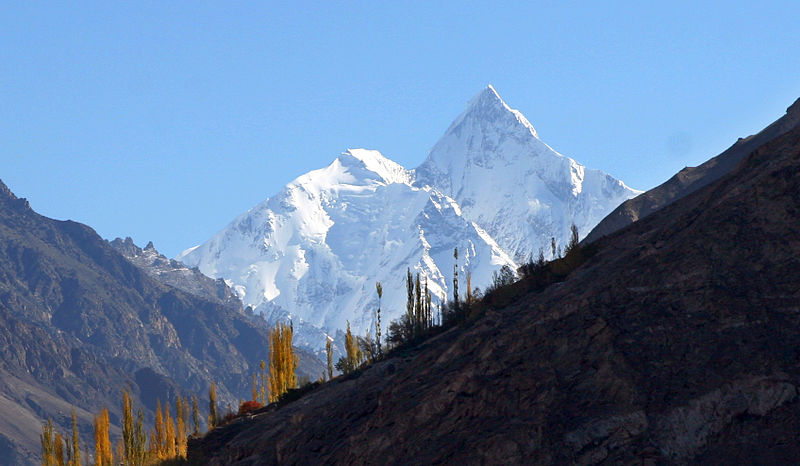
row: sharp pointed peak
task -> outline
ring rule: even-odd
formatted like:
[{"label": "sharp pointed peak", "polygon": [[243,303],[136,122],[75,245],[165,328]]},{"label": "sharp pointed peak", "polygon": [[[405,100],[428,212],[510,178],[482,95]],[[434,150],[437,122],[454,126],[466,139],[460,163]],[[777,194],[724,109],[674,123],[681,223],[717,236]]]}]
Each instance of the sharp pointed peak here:
[{"label": "sharp pointed peak", "polygon": [[538,138],[538,134],[533,126],[522,113],[506,104],[495,88],[492,84],[489,84],[468,102],[466,109],[454,122],[451,127],[452,128],[458,125],[466,118],[471,116],[480,120],[497,121],[515,121],[529,131],[532,136]]},{"label": "sharp pointed peak", "polygon": [[496,106],[508,108],[508,107],[492,84],[489,84],[473,97],[469,102],[467,106],[469,108],[491,106]]}]

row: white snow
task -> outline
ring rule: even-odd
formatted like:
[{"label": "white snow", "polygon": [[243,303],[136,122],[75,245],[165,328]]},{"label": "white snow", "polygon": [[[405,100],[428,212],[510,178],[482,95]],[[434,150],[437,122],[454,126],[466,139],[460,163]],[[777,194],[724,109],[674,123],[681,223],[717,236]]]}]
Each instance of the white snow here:
[{"label": "white snow", "polygon": [[590,170],[553,150],[539,139],[535,129],[521,113],[507,106],[491,85],[473,98],[432,150],[425,162],[415,170],[408,170],[374,150],[348,149],[324,168],[301,175],[275,195],[242,214],[205,243],[185,251],[177,258],[211,276],[224,278],[246,303],[273,320],[293,317],[297,341],[317,350],[324,347],[326,337],[344,329],[349,321],[355,334],[374,333],[374,312],[377,307],[376,281],[383,283],[382,318],[384,336],[389,322],[405,312],[407,267],[424,275],[434,296],[449,298],[453,269],[453,248],[459,247],[461,273],[471,272],[473,286],[486,287],[494,271],[505,265],[517,267],[513,257],[530,254],[542,247],[548,252],[551,235],[564,244],[573,221],[584,235],[619,203],[639,193],[599,170]]}]

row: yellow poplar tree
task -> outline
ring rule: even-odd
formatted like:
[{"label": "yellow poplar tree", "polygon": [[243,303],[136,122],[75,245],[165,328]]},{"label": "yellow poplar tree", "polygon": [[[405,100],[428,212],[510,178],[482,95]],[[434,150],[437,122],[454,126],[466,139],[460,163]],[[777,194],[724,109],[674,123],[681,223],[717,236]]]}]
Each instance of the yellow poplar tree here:
[{"label": "yellow poplar tree", "polygon": [[159,399],[157,402],[157,407],[155,417],[155,426],[154,424],[156,444],[154,450],[158,458],[162,459],[166,459],[166,434],[165,430],[161,404]]},{"label": "yellow poplar tree", "polygon": [[70,457],[69,466],[81,466],[81,455],[79,441],[79,435],[77,423],[77,418],[75,409],[73,406],[72,411],[72,445],[71,449],[72,453]]},{"label": "yellow poplar tree", "polygon": [[330,337],[326,337],[326,348],[327,364],[327,368],[328,380],[331,380],[333,377],[333,359],[332,346]]},{"label": "yellow poplar tree", "polygon": [[185,404],[179,395],[176,400],[176,452],[177,456],[184,457],[186,456],[187,440],[186,424],[185,419]]},{"label": "yellow poplar tree", "polygon": [[42,433],[40,437],[42,448],[42,466],[56,466],[55,448],[53,436],[53,424],[52,419],[48,419],[47,423],[43,424]]},{"label": "yellow poplar tree", "polygon": [[175,446],[176,442],[175,431],[175,426],[170,414],[170,407],[168,403],[165,403],[164,408],[164,426],[165,424],[164,432],[165,446],[164,450],[165,458],[174,458],[176,455],[176,450]]},{"label": "yellow poplar tree", "polygon": [[279,322],[269,335],[270,357],[270,372],[268,379],[269,402],[277,401],[280,397],[289,390],[296,387],[296,377],[295,372],[297,365],[297,358],[292,347],[293,329],[291,325],[287,325]]},{"label": "yellow poplar tree", "polygon": [[60,433],[55,433],[55,447],[54,451],[55,455],[55,464],[58,466],[65,466],[64,457],[64,442],[62,437]]},{"label": "yellow poplar tree", "polygon": [[192,416],[194,431],[192,432],[196,435],[199,434],[199,412],[197,396],[192,394]]},{"label": "yellow poplar tree", "polygon": [[261,385],[259,391],[259,397],[258,401],[263,405],[267,405],[267,381],[266,364],[264,360],[261,360],[259,364],[260,371]]},{"label": "yellow poplar tree", "polygon": [[136,437],[133,415],[133,404],[130,395],[127,391],[127,389],[123,389],[123,417],[122,422],[123,438],[122,436],[124,455],[124,459],[130,461],[134,456]]},{"label": "yellow poplar tree", "polygon": [[99,414],[95,416],[94,421],[95,456],[95,466],[109,466],[113,465],[113,456],[109,433],[110,422],[109,421],[109,414],[107,408],[103,408]]},{"label": "yellow poplar tree", "polygon": [[209,391],[209,418],[208,420],[209,430],[213,429],[216,426],[219,419],[217,411],[217,406],[216,387],[214,382],[212,382]]}]

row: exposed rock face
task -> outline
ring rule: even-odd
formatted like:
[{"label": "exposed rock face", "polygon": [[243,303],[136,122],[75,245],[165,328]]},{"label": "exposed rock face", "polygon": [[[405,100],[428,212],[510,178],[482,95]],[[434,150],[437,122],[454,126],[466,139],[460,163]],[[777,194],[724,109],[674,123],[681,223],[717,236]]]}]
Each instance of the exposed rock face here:
[{"label": "exposed rock face", "polygon": [[[241,395],[249,392],[251,374],[256,371],[259,360],[267,358],[266,329],[219,300],[204,299],[157,282],[127,260],[87,226],[69,221],[56,221],[36,214],[24,199],[18,199],[0,181],[0,446],[0,464],[35,463],[40,452],[39,436],[43,421],[51,416],[61,432],[67,432],[71,408],[76,407],[84,442],[90,442],[92,415],[105,406],[110,409],[112,425],[119,421],[122,387],[130,385],[138,406],[143,406],[149,417],[158,398],[173,401],[176,394],[206,394],[211,380],[217,382],[222,403],[236,403]],[[315,377],[323,367],[305,354],[300,361]]]},{"label": "exposed rock face", "polygon": [[109,244],[135,265],[142,269],[152,278],[160,282],[179,289],[195,296],[225,305],[235,311],[243,310],[241,300],[237,297],[222,279],[213,279],[203,274],[196,268],[190,268],[178,261],[167,258],[156,250],[152,242],[148,243],[144,249],[137,246],[129,236],[125,239],[117,238]]},{"label": "exposed rock face", "polygon": [[490,310],[466,327],[449,330],[416,348],[379,363],[355,377],[335,381],[280,409],[268,410],[191,442],[192,459],[207,464],[396,464],[444,462],[458,464],[684,464],[688,462],[717,463],[797,464],[800,460],[798,385],[800,381],[800,200],[800,129],[794,129],[758,148],[729,174],[597,243],[598,253],[563,282],[535,294],[524,280],[507,291],[510,304]]},{"label": "exposed rock face", "polygon": [[713,182],[733,170],[740,161],[758,147],[800,125],[800,98],[787,109],[785,115],[757,134],[739,140],[727,150],[697,167],[686,167],[663,184],[621,204],[598,224],[594,228],[585,239],[585,242],[591,242],[616,231]]}]

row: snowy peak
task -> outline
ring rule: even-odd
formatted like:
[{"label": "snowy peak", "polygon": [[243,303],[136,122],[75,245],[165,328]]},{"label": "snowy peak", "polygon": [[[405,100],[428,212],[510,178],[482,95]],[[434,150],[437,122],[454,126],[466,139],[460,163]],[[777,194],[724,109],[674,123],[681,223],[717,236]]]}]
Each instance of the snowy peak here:
[{"label": "snowy peak", "polygon": [[521,112],[508,106],[493,86],[490,83],[485,89],[480,92],[469,101],[465,110],[460,117],[455,120],[451,128],[457,126],[467,119],[477,119],[497,127],[497,129],[523,129],[532,136],[538,138],[538,134],[533,126],[525,117]]},{"label": "snowy peak", "polygon": [[415,171],[416,185],[434,187],[457,201],[462,208],[466,218],[482,226],[511,256],[535,254],[540,248],[547,249],[553,236],[559,244],[568,238],[570,226],[574,223],[582,234],[586,234],[596,223],[621,202],[639,193],[600,171],[587,169],[577,162],[560,154],[540,140],[533,126],[520,112],[509,107],[502,99],[493,86],[488,86],[473,98],[436,144],[425,161]]},{"label": "snowy peak", "polygon": [[358,149],[348,149],[339,156],[336,160],[341,166],[350,171],[353,176],[360,174],[368,179],[380,181],[386,184],[401,183],[410,183],[410,172],[397,163],[385,157],[378,150]]}]

